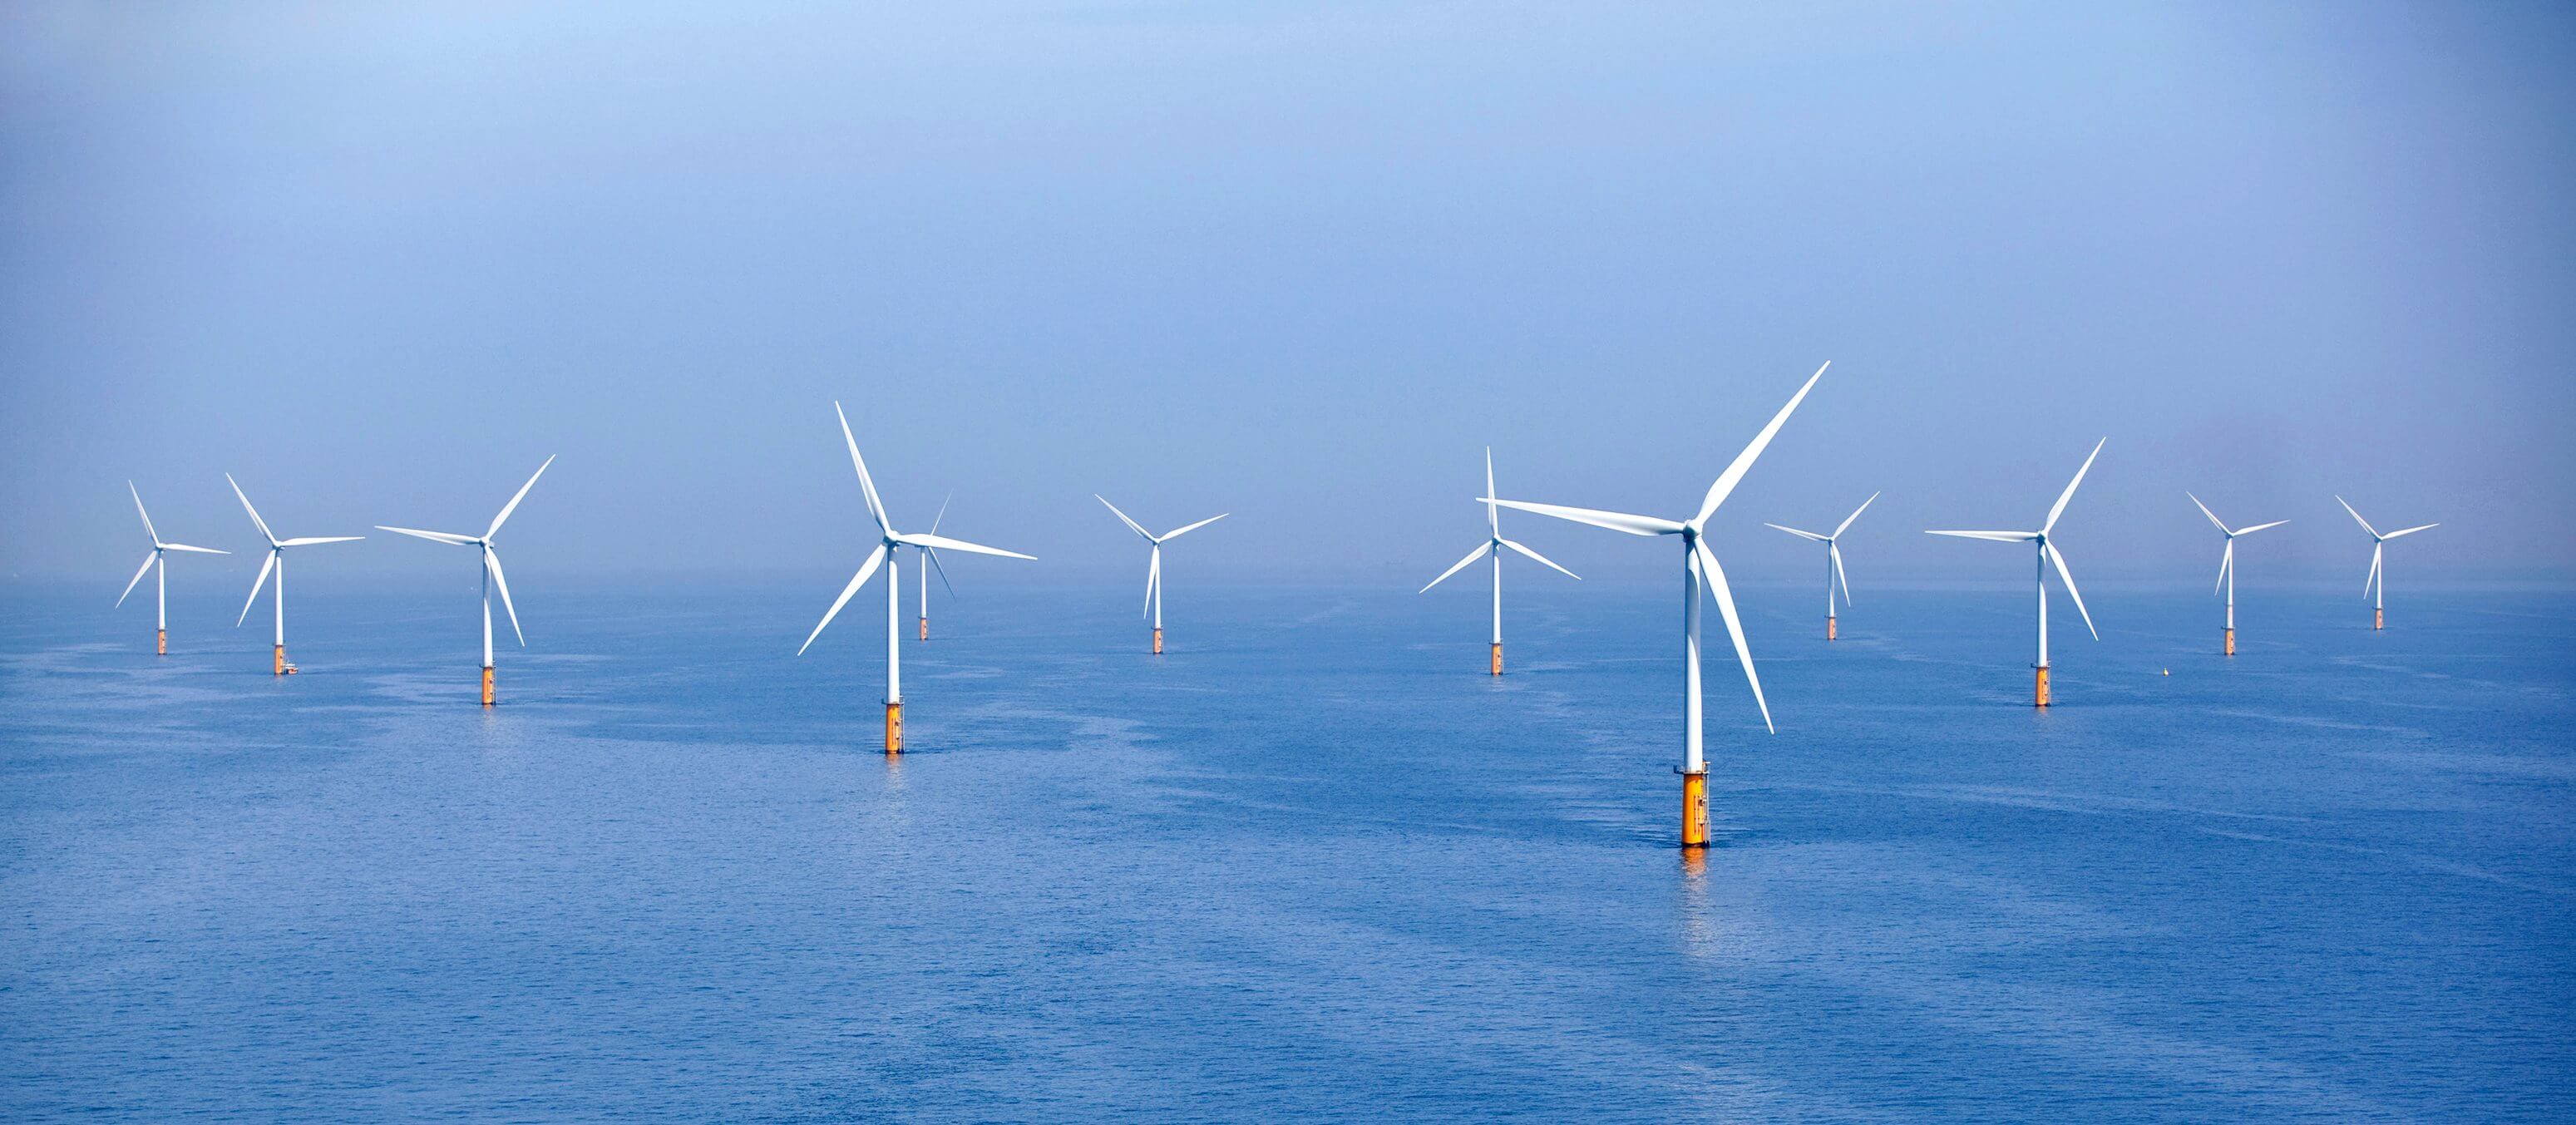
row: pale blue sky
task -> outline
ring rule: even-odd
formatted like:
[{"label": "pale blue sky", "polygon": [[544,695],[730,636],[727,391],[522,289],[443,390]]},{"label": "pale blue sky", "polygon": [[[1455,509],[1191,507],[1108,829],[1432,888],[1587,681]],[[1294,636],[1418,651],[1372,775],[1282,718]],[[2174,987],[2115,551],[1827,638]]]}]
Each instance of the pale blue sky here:
[{"label": "pale blue sky", "polygon": [[[2064,528],[2080,573],[2208,582],[2217,547],[2184,488],[2239,522],[2294,518],[2246,572],[2360,578],[2367,545],[2329,498],[2340,491],[2383,525],[2444,521],[2406,546],[2403,574],[2569,571],[2576,349],[2576,15],[2563,5],[1329,5],[1100,3],[884,6],[8,5],[0,20],[0,574],[123,582],[142,546],[123,488],[135,479],[168,536],[240,549],[253,538],[220,473],[235,472],[282,534],[354,534],[377,522],[473,531],[547,453],[563,456],[509,533],[515,582],[668,568],[815,577],[827,598],[867,539],[830,403],[844,399],[897,517],[919,524],[955,489],[949,532],[1039,554],[1055,576],[1140,569],[1138,545],[1089,496],[1102,491],[1150,525],[1236,513],[1188,542],[1190,570],[1425,580],[1477,540],[1481,449],[1492,443],[1507,496],[1677,515],[1819,361],[1837,365],[1721,517],[1720,549],[1743,577],[1810,577],[1813,553],[1758,521],[1825,526],[1883,487],[1852,560],[1855,581],[2023,575],[2021,556],[1920,536],[1924,526],[2030,527],[2096,437],[2112,440]],[[1590,575],[1665,575],[1668,550],[1523,516],[1513,532]],[[348,577],[429,573],[455,561],[423,543],[371,541],[315,567]]]}]

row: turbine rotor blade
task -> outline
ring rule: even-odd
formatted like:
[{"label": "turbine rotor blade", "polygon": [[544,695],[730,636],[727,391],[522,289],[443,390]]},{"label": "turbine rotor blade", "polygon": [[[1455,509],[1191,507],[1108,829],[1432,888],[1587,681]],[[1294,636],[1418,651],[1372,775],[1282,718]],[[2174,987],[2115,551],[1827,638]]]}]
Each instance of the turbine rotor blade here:
[{"label": "turbine rotor blade", "polygon": [[1852,604],[1842,558],[1837,544],[1829,544],[1829,556],[1837,582],[1840,583],[1844,605],[1848,607]]},{"label": "turbine rotor blade", "polygon": [[1766,522],[1764,526],[1773,528],[1811,541],[1832,542],[1832,537],[1786,526]]},{"label": "turbine rotor blade", "polygon": [[2383,540],[2392,539],[2440,526],[2439,522],[2433,524],[2421,525],[2390,532],[2383,536]]},{"label": "turbine rotor blade", "polygon": [[2040,537],[2038,533],[2028,532],[1998,531],[1926,530],[1926,534],[1942,536],[1978,539],[2012,543],[2029,542]]},{"label": "turbine rotor blade", "polygon": [[482,558],[494,581],[519,644],[525,648],[524,635],[521,631],[503,571],[495,550],[486,543],[482,552]]},{"label": "turbine rotor blade", "polygon": [[2281,520],[2250,526],[2235,531],[2234,535],[2240,537],[2258,531],[2285,525],[2290,520]]},{"label": "turbine rotor blade", "polygon": [[973,543],[948,537],[924,533],[892,535],[893,542],[923,548],[933,548],[1034,561],[1034,556]]},{"label": "turbine rotor blade", "polygon": [[930,529],[931,533],[936,533],[938,528],[944,517],[944,512],[953,499],[953,490],[944,497],[941,505],[934,517],[934,521]]},{"label": "turbine rotor blade", "polygon": [[1685,529],[1683,524],[1663,519],[1598,510],[1497,499],[1479,503],[1525,511],[1641,536],[1678,534]]},{"label": "turbine rotor blade", "polygon": [[2382,563],[2385,545],[2375,543],[2372,559],[2365,581],[2364,597],[2368,598],[2381,578]]},{"label": "turbine rotor blade", "polygon": [[1224,518],[1231,513],[1221,513],[1221,514],[1190,524],[1169,532],[1160,537],[1156,542],[1167,542],[1191,531],[1200,528]]},{"label": "turbine rotor blade", "polygon": [[2341,497],[2337,495],[2335,499],[2356,521],[2369,534],[2376,540],[2384,538]]},{"label": "turbine rotor blade", "polygon": [[133,495],[138,511],[147,530],[147,534],[157,546],[161,544],[157,536],[157,531],[152,524],[136,489],[129,479],[129,490]]},{"label": "turbine rotor blade", "polygon": [[1501,541],[1504,546],[1580,582],[1580,576],[1546,558],[1533,550],[1518,542],[1506,539]]},{"label": "turbine rotor blade", "polygon": [[[1489,501],[1497,499],[1490,446],[1486,450],[1486,461],[1487,491],[1485,499]],[[1498,510],[1488,503],[1489,529],[1495,538],[1499,538]]]},{"label": "turbine rotor blade", "polygon": [[236,623],[237,628],[246,621],[247,612],[255,603],[279,557],[274,547],[264,558],[263,564],[241,614]]},{"label": "turbine rotor blade", "polygon": [[1160,560],[1159,545],[1156,545],[1150,556],[1148,581],[1145,604],[1139,616],[1150,617],[1159,586],[1160,576]]},{"label": "turbine rotor blade", "polygon": [[861,567],[832,604],[815,628],[797,652],[801,656],[806,650],[871,576],[875,573],[886,557],[887,547],[881,542],[868,556]]},{"label": "turbine rotor blade", "polygon": [[938,576],[952,599],[956,597],[956,593],[951,582],[939,560],[937,551],[925,548],[922,552],[923,557]]},{"label": "turbine rotor blade", "polygon": [[495,535],[556,457],[551,454],[540,467],[495,517],[483,538],[488,539]]},{"label": "turbine rotor blade", "polygon": [[1119,520],[1137,534],[1150,542],[1155,540],[1153,536],[1105,498],[1095,494],[1095,498],[1108,507]]},{"label": "turbine rotor blade", "polygon": [[1733,490],[1831,364],[1823,364],[1744,449],[1711,486],[1696,517],[1691,521],[1694,525],[1704,524]]},{"label": "turbine rotor blade", "polygon": [[1838,526],[1832,537],[1838,539],[1882,493],[1875,492],[1867,500]]},{"label": "turbine rotor blade", "polygon": [[1493,549],[1493,543],[1489,541],[1473,550],[1422,588],[1417,593],[1423,593],[1438,585],[1464,568],[1480,559]]},{"label": "turbine rotor blade", "polygon": [[116,601],[115,606],[120,608],[122,603],[150,570],[154,562],[160,558],[160,550],[157,548],[147,553],[142,565]]},{"label": "turbine rotor blade", "polygon": [[418,538],[453,545],[476,545],[477,541],[471,537],[450,533],[428,531],[383,525],[373,525],[378,529]]},{"label": "turbine rotor blade", "polygon": [[277,547],[292,547],[354,541],[361,541],[364,537],[350,536],[346,537],[300,537],[275,542]]},{"label": "turbine rotor blade", "polygon": [[161,549],[166,551],[173,550],[186,552],[228,555],[228,551],[174,543],[160,543]]},{"label": "turbine rotor blade", "polygon": [[2052,543],[2043,543],[2042,548],[2055,568],[2091,634],[2098,642],[2099,636],[2093,625],[2068,567],[2061,554]]},{"label": "turbine rotor blade", "polygon": [[2222,564],[2218,572],[2218,577],[2213,587],[2214,594],[2223,589],[2229,572],[2232,567],[2233,544],[2231,538],[2227,543],[2222,555]]},{"label": "turbine rotor blade", "polygon": [[1730,638],[1769,732],[1777,733],[1772,723],[1727,581],[1714,555],[1702,540],[1693,539],[1692,546],[1699,559],[1708,590],[1716,602]]},{"label": "turbine rotor blade", "polygon": [[248,500],[245,493],[240,489],[237,482],[227,472],[226,479],[265,538],[273,545],[277,543],[277,539]]},{"label": "turbine rotor blade", "polygon": [[863,497],[873,520],[877,523],[882,531],[891,532],[889,520],[840,404],[835,400],[835,410],[845,437],[845,442],[863,487]]},{"label": "turbine rotor blade", "polygon": [[2040,531],[2043,535],[2052,530],[2103,447],[2108,442],[2106,437],[2100,441],[2049,511]]},{"label": "turbine rotor blade", "polygon": [[2205,504],[2199,501],[2195,495],[2187,491],[2186,495],[2213,525],[2225,535],[2232,536],[2239,533],[2230,531],[2223,522],[2208,509]]}]

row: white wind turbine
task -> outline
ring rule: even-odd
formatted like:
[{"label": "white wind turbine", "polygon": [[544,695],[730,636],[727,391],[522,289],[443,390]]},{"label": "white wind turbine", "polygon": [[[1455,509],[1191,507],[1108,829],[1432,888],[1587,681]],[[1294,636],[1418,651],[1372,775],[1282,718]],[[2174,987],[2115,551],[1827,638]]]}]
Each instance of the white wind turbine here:
[{"label": "white wind turbine", "polygon": [[144,525],[153,544],[151,551],[116,603],[119,608],[146,572],[158,568],[160,572],[156,577],[156,655],[166,655],[166,551],[176,551],[198,553],[229,554],[225,551],[161,541],[133,484],[129,480],[129,490],[133,495]]},{"label": "white wind turbine", "polygon": [[1490,674],[1499,677],[1503,670],[1501,599],[1501,560],[1503,550],[1509,549],[1579,581],[1579,576],[1519,543],[1499,536],[1498,508],[1493,506],[1495,491],[1490,448],[1486,452],[1486,472],[1488,486],[1484,501],[1489,518],[1489,539],[1416,593],[1426,592],[1481,557],[1492,555],[1493,587]]},{"label": "white wind turbine", "polygon": [[2094,639],[2099,640],[2063,556],[2048,537],[2106,441],[2105,437],[2097,445],[2047,514],[2041,529],[2035,532],[1934,530],[1926,534],[2019,543],[2035,543],[2038,559],[2036,577],[2038,657],[2035,667],[2035,706],[2046,707],[2050,705],[2046,574],[2053,565]]},{"label": "white wind turbine", "polygon": [[2365,595],[2374,597],[2374,630],[2384,629],[2384,601],[2385,587],[2383,563],[2385,542],[2441,525],[2436,523],[2407,528],[2383,534],[2378,532],[2338,495],[2336,499],[2373,539],[2374,545],[2370,567],[2365,583]]},{"label": "white wind turbine", "polygon": [[1147,531],[1106,499],[1095,494],[1124,524],[1151,544],[1145,614],[1152,620],[1152,654],[1163,654],[1162,593],[1160,561],[1162,544],[1196,529],[1226,517],[1226,513],[1204,519],[1158,536]]},{"label": "white wind turbine", "polygon": [[2223,639],[2223,655],[2231,657],[2235,655],[2233,543],[2234,538],[2282,525],[2290,521],[2275,521],[2231,530],[2194,495],[2185,493],[2225,538],[2221,569],[2217,581],[2217,586],[2223,589],[2226,597],[2226,615]]},{"label": "white wind turbine", "polygon": [[285,548],[360,540],[364,537],[304,537],[281,540],[276,538],[228,472],[225,477],[269,545],[269,551],[240,617],[237,621],[237,628],[246,620],[247,613],[273,570],[277,576],[274,596],[275,623],[273,655],[273,674],[281,676],[298,671],[287,662],[284,649],[283,584],[283,559]]},{"label": "white wind turbine", "polygon": [[1776,524],[1764,525],[1808,540],[1825,543],[1827,550],[1827,641],[1837,640],[1836,604],[1835,587],[1840,583],[1842,603],[1847,608],[1850,603],[1848,584],[1837,541],[1881,493],[1875,492],[1830,534],[1820,534]]},{"label": "white wind turbine", "polygon": [[480,703],[487,708],[495,704],[495,668],[492,620],[489,611],[492,591],[497,587],[514,632],[521,646],[525,645],[493,539],[555,457],[550,456],[498,513],[485,532],[480,537],[380,525],[378,529],[437,542],[478,548],[483,576],[482,609],[482,654]]},{"label": "white wind turbine", "polygon": [[1822,365],[1712,484],[1695,516],[1685,522],[1598,510],[1504,500],[1488,500],[1484,502],[1641,536],[1679,536],[1683,552],[1684,762],[1681,770],[1684,780],[1682,844],[1687,849],[1707,846],[1706,771],[1703,752],[1700,647],[1701,584],[1704,580],[1717,605],[1768,731],[1773,728],[1729,587],[1718,561],[1703,540],[1704,527],[1829,366]]},{"label": "white wind turbine", "polygon": [[894,555],[901,547],[934,548],[1028,560],[1032,556],[927,533],[904,534],[893,528],[839,403],[834,404],[858,476],[868,511],[880,531],[880,541],[799,649],[800,656],[882,564],[887,574],[887,673],[885,747],[889,755],[902,752],[899,640],[899,566]]},{"label": "white wind turbine", "polygon": [[[916,546],[919,594],[918,639],[925,642],[930,639],[928,611],[928,583],[931,572],[935,570],[942,583],[954,599],[955,592],[934,550],[926,546]],[[944,498],[930,529],[935,536],[944,517],[944,513],[953,497],[953,492]]]}]

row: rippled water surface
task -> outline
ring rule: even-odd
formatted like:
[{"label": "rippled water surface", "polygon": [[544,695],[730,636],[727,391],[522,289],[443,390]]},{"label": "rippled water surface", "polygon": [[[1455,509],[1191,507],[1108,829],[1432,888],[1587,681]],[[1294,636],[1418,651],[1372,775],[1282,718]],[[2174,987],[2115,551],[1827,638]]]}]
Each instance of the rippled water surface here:
[{"label": "rippled water surface", "polygon": [[1148,657],[1127,588],[988,594],[940,606],[934,642],[905,641],[908,757],[881,755],[882,619],[864,596],[804,659],[790,655],[831,591],[564,593],[530,601],[530,648],[503,652],[500,709],[473,707],[475,627],[456,596],[304,597],[292,651],[306,675],[269,677],[265,629],[230,627],[223,594],[174,602],[172,657],[150,655],[150,608],[107,615],[90,589],[0,607],[0,1117],[936,1119],[1443,1117],[2554,1118],[2576,1116],[2576,598],[2418,593],[2376,635],[2349,594],[2247,591],[2241,657],[2222,661],[2208,598],[2095,592],[2105,640],[2059,639],[2056,709],[2028,708],[2027,603],[2012,593],[1878,593],[1825,645],[1803,589],[1744,594],[1779,734],[1765,737],[1728,659],[1711,661],[1712,800],[1723,839],[1699,862],[1678,852],[1677,616],[1668,590],[1591,584],[1515,597],[1508,676],[1483,676],[1482,597],[1367,590],[1174,590],[1169,657]]}]

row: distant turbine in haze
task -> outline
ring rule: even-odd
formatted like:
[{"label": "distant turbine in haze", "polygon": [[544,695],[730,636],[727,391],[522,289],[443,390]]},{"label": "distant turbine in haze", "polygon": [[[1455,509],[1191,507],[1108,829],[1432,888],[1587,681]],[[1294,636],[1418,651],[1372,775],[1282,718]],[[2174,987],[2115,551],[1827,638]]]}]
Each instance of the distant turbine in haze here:
[{"label": "distant turbine in haze", "polygon": [[1820,534],[1767,522],[1766,526],[1812,541],[1825,543],[1827,550],[1827,641],[1835,641],[1837,634],[1835,586],[1840,585],[1842,602],[1847,608],[1850,603],[1849,589],[1837,541],[1881,493],[1875,492],[1830,534]]},{"label": "distant turbine in haze", "polygon": [[269,545],[269,551],[240,617],[237,621],[237,628],[246,620],[246,614],[273,570],[276,576],[274,596],[275,626],[273,648],[273,674],[281,676],[294,673],[298,670],[287,662],[285,654],[283,600],[284,570],[283,559],[286,548],[360,540],[364,537],[304,537],[281,540],[276,538],[228,472],[225,477]]},{"label": "distant turbine in haze", "polygon": [[1829,363],[1822,365],[1712,484],[1695,516],[1685,522],[1597,510],[1493,499],[1484,502],[1641,536],[1679,536],[1683,552],[1684,722],[1684,791],[1682,845],[1687,849],[1707,846],[1706,768],[1703,754],[1700,649],[1701,582],[1705,581],[1717,604],[1768,731],[1773,728],[1727,581],[1716,557],[1703,540],[1704,527],[1823,374]]},{"label": "distant turbine in haze", "polygon": [[2384,629],[2384,545],[2387,541],[2439,526],[2439,523],[2411,527],[2383,534],[2378,532],[2338,495],[2336,499],[2373,539],[2374,545],[2370,566],[2365,583],[2365,596],[2374,597],[2374,630]]},{"label": "distant turbine in haze", "polygon": [[[918,640],[926,642],[930,639],[928,608],[928,584],[931,573],[935,570],[943,585],[954,599],[955,592],[934,550],[926,546],[916,546],[918,567],[916,578],[919,590]],[[944,498],[930,529],[935,536],[944,517],[945,511],[953,497],[953,492]]]},{"label": "distant turbine in haze", "polygon": [[879,530],[880,541],[797,652],[801,656],[881,564],[887,573],[887,687],[885,701],[885,749],[890,755],[902,752],[899,628],[899,567],[894,554],[902,547],[933,548],[1028,560],[1032,556],[926,533],[904,534],[893,528],[840,405],[834,404],[860,482],[867,510]]},{"label": "distant turbine in haze", "polygon": [[1488,447],[1486,455],[1487,490],[1484,500],[1489,519],[1489,539],[1417,592],[1425,592],[1480,558],[1488,555],[1492,557],[1493,584],[1490,674],[1498,677],[1503,671],[1501,568],[1502,551],[1509,549],[1572,578],[1581,579],[1570,571],[1517,542],[1503,538],[1499,533],[1498,509],[1494,505],[1495,493],[1491,455]]},{"label": "distant turbine in haze", "polygon": [[2224,591],[2226,598],[2226,617],[2223,638],[2223,656],[2235,656],[2233,540],[2238,537],[2285,524],[2287,520],[2277,521],[2231,530],[2190,492],[2185,493],[2225,538],[2221,567],[2216,585]]},{"label": "distant turbine in haze", "polygon": [[196,553],[229,554],[225,551],[161,541],[133,484],[129,480],[129,491],[133,494],[138,512],[154,546],[115,604],[119,607],[146,572],[158,568],[160,572],[156,577],[156,655],[167,655],[166,614],[166,552],[175,551]]},{"label": "distant turbine in haze", "polygon": [[1231,513],[1224,513],[1195,522],[1158,536],[1147,531],[1106,499],[1095,494],[1097,498],[1114,513],[1124,524],[1151,544],[1145,614],[1152,621],[1152,653],[1158,656],[1163,653],[1162,586],[1160,560],[1162,544],[1225,517]]},{"label": "distant turbine in haze", "polygon": [[2050,705],[2046,575],[2053,565],[2093,637],[2099,641],[2063,556],[2048,537],[2108,438],[2103,438],[2097,445],[2046,515],[2042,528],[2036,532],[1934,530],[1926,534],[2019,543],[2026,542],[2035,544],[2038,559],[2036,576],[2038,657],[2035,667],[2035,705],[2043,708]]},{"label": "distant turbine in haze", "polygon": [[524,635],[520,629],[493,538],[553,460],[551,455],[498,513],[485,532],[480,537],[378,525],[378,529],[438,542],[479,548],[483,584],[482,605],[482,632],[481,705],[489,707],[495,704],[495,669],[492,621],[489,611],[492,591],[497,587],[517,639],[525,647]]}]

